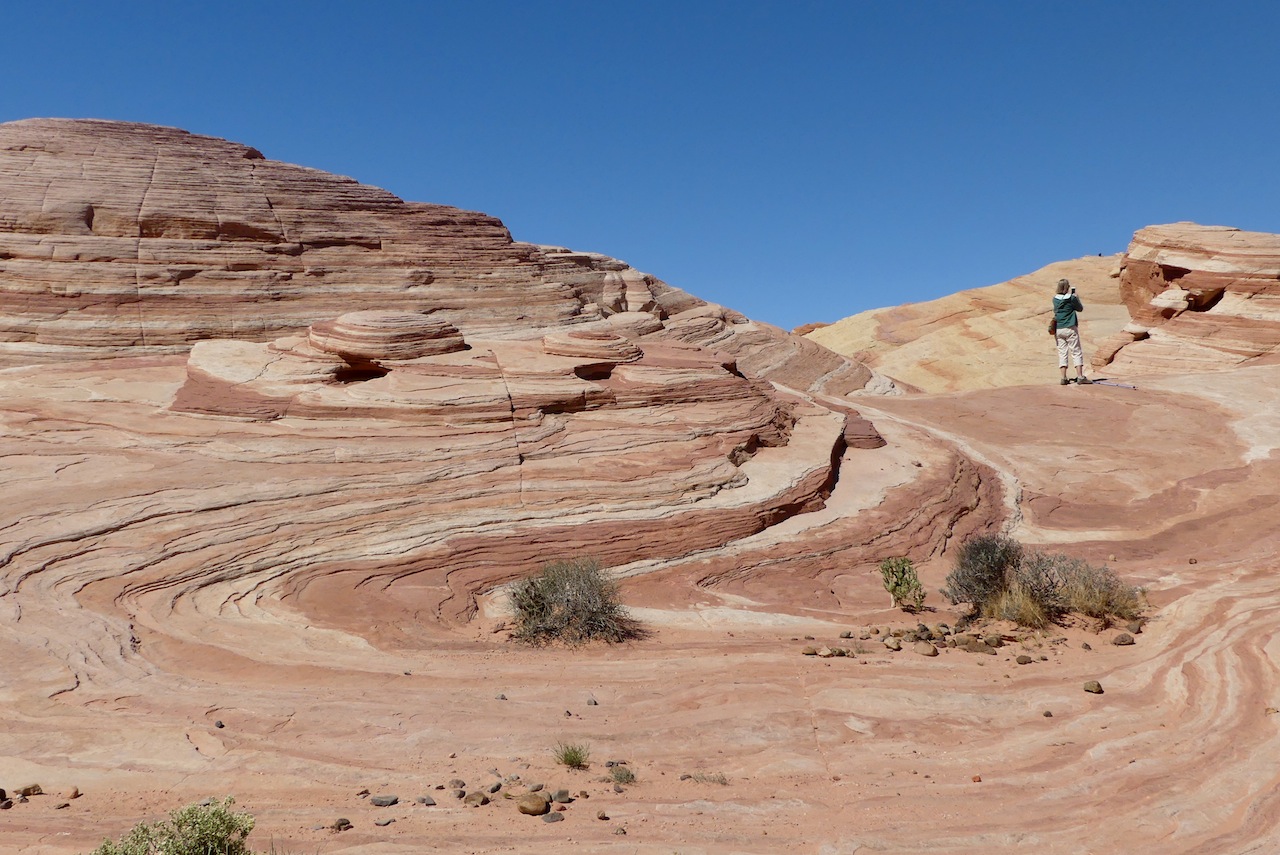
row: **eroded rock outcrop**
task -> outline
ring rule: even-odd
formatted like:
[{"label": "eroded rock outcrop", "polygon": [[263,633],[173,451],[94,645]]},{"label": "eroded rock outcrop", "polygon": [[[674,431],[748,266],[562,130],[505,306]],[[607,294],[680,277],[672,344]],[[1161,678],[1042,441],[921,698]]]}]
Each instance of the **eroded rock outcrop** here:
[{"label": "eroded rock outcrop", "polygon": [[1280,351],[1280,235],[1189,223],[1149,226],[1136,233],[1123,260],[1120,282],[1121,294],[1133,320],[1098,349],[1093,362],[1125,375],[1219,370],[1272,358]]},{"label": "eroded rock outcrop", "polygon": [[1057,263],[1005,283],[959,292],[936,300],[864,312],[829,325],[808,329],[805,337],[867,365],[903,385],[929,392],[946,392],[1054,382],[1057,377],[1055,346],[1046,329],[1055,283],[1065,277],[1076,287],[1086,307],[1080,327],[1086,358],[1129,321],[1118,289],[1119,261],[1116,256],[1091,256]]},{"label": "eroded rock outcrop", "polygon": [[730,354],[745,370],[796,388],[838,394],[892,391],[892,385],[860,365],[795,336],[691,296],[608,256],[516,242],[497,218],[440,205],[406,202],[384,190],[323,172],[267,159],[253,147],[167,128],[122,122],[41,119],[0,124],[0,366],[71,359],[179,353],[206,339],[273,340],[357,309],[431,315],[466,334],[490,338],[533,338],[565,328],[603,327],[629,336],[668,335]]}]

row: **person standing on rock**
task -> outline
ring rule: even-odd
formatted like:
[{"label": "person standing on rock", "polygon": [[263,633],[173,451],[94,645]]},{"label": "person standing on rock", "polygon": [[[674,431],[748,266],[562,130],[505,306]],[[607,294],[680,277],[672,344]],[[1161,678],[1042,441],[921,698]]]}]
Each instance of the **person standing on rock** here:
[{"label": "person standing on rock", "polygon": [[1055,338],[1059,365],[1061,372],[1061,385],[1066,385],[1071,382],[1068,378],[1068,354],[1076,369],[1075,381],[1079,384],[1092,384],[1084,374],[1083,353],[1079,334],[1077,313],[1083,311],[1083,305],[1066,278],[1058,281],[1053,303],[1055,326]]}]

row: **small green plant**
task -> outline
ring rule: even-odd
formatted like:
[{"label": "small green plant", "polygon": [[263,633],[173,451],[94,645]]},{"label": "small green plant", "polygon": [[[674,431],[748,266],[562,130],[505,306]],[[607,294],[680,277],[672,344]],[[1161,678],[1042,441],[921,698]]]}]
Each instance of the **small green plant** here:
[{"label": "small green plant", "polygon": [[579,644],[594,640],[618,642],[644,637],[645,632],[620,603],[616,583],[603,574],[597,561],[589,559],[551,561],[536,575],[516,583],[510,591],[515,623],[514,638],[534,644],[562,641],[568,644]]},{"label": "small green plant", "polygon": [[909,612],[916,612],[922,609],[926,594],[919,580],[912,561],[907,557],[885,559],[879,566],[885,589],[891,596],[891,606]]},{"label": "small green plant", "polygon": [[609,773],[609,778],[613,783],[622,784],[633,784],[636,780],[636,776],[632,770],[624,765],[619,764],[610,768]]},{"label": "small green plant", "polygon": [[189,805],[171,812],[168,819],[152,824],[140,823],[117,842],[105,841],[94,851],[92,855],[252,855],[245,842],[255,823],[251,814],[232,812],[233,798],[229,797],[220,802],[216,801],[206,804]]},{"label": "small green plant", "polygon": [[574,744],[558,743],[553,750],[553,755],[557,762],[571,769],[587,769],[590,754],[589,744]]}]

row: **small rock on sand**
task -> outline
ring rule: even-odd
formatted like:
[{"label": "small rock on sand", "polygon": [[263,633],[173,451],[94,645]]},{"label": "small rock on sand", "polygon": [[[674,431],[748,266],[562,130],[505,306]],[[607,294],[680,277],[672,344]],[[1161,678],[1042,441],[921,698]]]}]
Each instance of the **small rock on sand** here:
[{"label": "small rock on sand", "polygon": [[1101,685],[1098,681],[1087,681],[1083,687],[1084,691],[1093,694],[1103,694],[1104,691]]},{"label": "small rock on sand", "polygon": [[516,806],[518,811],[522,814],[534,816],[539,816],[549,813],[550,806],[547,800],[537,793],[527,793],[520,796],[517,800]]}]

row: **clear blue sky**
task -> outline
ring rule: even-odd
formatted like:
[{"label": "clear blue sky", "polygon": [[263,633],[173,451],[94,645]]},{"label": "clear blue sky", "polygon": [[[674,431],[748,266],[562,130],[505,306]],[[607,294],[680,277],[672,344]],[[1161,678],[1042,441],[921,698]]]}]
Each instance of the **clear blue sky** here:
[{"label": "clear blue sky", "polygon": [[962,2],[698,2],[460,2],[44,2],[5,4],[0,121],[39,116],[112,118],[173,125],[254,145],[268,156],[356,177],[413,200],[451,204],[500,216],[518,239],[611,254],[692,293],[786,327],[995,283],[1056,260],[1124,249],[1134,229],[1186,219],[1280,233],[1280,2]]}]

